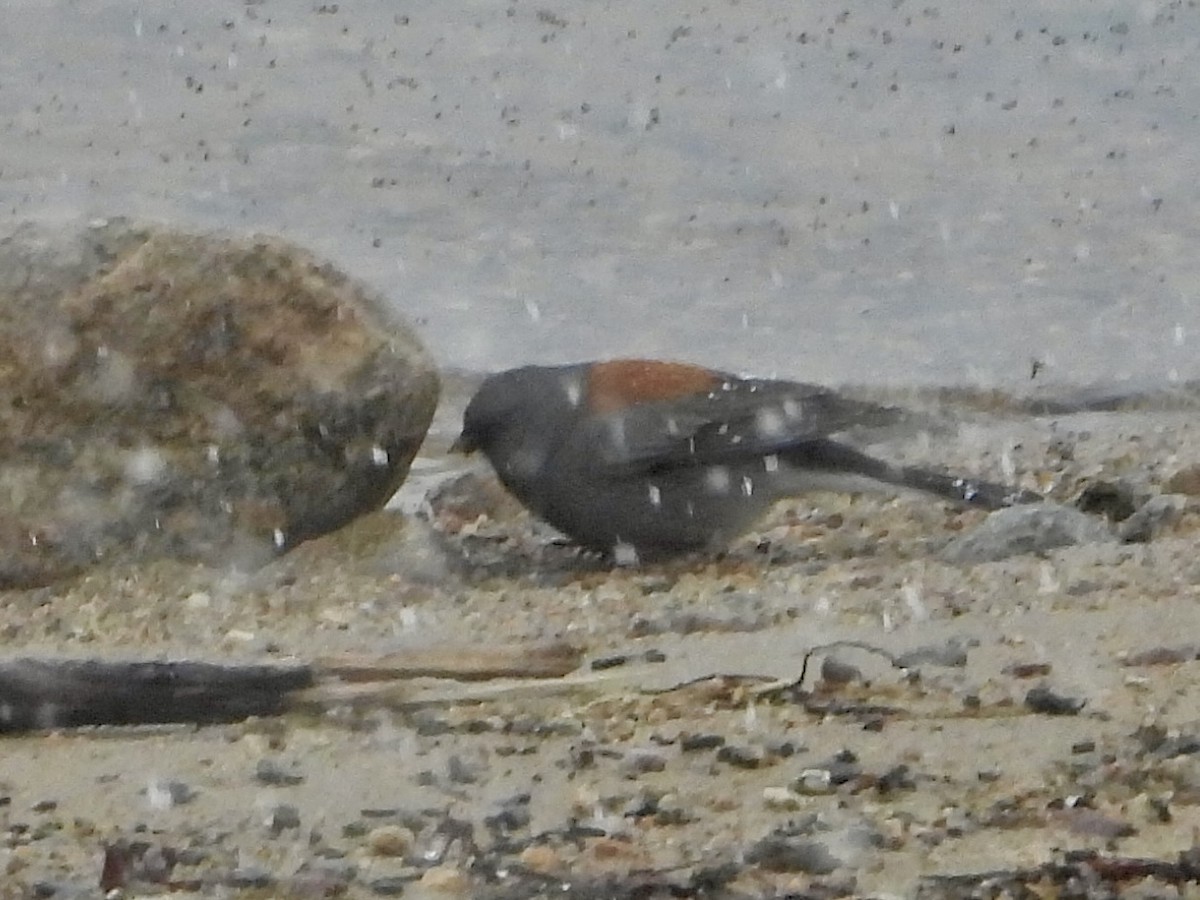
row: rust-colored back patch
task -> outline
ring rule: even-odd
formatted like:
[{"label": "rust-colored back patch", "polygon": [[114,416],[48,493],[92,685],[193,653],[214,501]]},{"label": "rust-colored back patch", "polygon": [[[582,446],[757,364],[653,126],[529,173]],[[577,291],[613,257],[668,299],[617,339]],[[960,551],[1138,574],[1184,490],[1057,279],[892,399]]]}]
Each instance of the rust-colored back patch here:
[{"label": "rust-colored back patch", "polygon": [[591,412],[601,414],[617,411],[637,403],[659,401],[710,390],[720,382],[723,376],[703,367],[681,363],[630,359],[596,363],[590,367],[587,386],[588,407]]}]

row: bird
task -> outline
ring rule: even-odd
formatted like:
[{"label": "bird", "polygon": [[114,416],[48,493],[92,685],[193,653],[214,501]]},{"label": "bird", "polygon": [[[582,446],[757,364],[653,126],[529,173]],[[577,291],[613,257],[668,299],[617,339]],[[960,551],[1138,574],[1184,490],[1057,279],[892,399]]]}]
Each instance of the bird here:
[{"label": "bird", "polygon": [[1039,499],[1039,495],[992,482],[888,463],[831,437],[854,426],[880,426],[898,419],[900,410],[846,397],[818,385],[770,378],[743,377],[690,363],[647,359],[618,359],[553,366],[527,365],[487,376],[465,408],[461,433],[451,449],[461,453],[483,452],[505,488],[533,513],[581,547],[627,563],[667,559],[691,553],[719,551],[747,531],[779,500],[818,490],[908,489],[928,493],[961,505],[994,509]]}]

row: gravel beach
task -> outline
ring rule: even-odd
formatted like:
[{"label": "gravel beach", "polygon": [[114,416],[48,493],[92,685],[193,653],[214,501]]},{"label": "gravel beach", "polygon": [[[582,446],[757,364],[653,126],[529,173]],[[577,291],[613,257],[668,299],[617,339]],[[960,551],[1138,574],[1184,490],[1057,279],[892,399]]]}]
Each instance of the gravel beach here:
[{"label": "gravel beach", "polygon": [[[442,644],[475,651],[498,643],[566,641],[583,653],[580,668],[562,678],[458,682],[430,677],[400,681],[389,692],[322,702],[283,716],[220,726],[88,729],[7,739],[3,782],[4,896],[95,896],[107,846],[110,882],[135,895],[188,890],[199,896],[841,896],[970,897],[1058,882],[1088,896],[1143,881],[1168,894],[1196,873],[1187,867],[1200,819],[1198,712],[1190,682],[1199,656],[1195,503],[1182,493],[1178,514],[1142,543],[1094,543],[966,566],[940,561],[942,548],[983,519],[922,497],[821,496],[782,505],[760,529],[718,558],[618,571],[579,557],[511,506],[443,532],[435,514],[378,513],[251,574],[166,564],[102,571],[69,584],[3,596],[0,628],[29,655],[279,661],[422,651]],[[996,473],[1011,464],[1024,482],[1067,500],[1090,484],[1125,484],[1134,495],[1183,488],[1200,459],[1200,439],[1185,397],[1130,410],[1034,417],[924,398],[934,420],[966,424],[889,439],[881,449],[908,459]],[[420,462],[434,483],[462,469],[434,451]],[[1091,852],[1110,869],[1080,863]]]}]

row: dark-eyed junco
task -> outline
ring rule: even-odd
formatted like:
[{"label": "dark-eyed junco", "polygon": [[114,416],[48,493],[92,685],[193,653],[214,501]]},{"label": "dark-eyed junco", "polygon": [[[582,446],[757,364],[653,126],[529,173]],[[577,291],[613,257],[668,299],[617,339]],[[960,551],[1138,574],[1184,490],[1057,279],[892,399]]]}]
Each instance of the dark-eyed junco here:
[{"label": "dark-eyed junco", "polygon": [[853,426],[883,424],[897,417],[894,409],[849,399],[817,386],[779,380],[744,378],[690,364],[632,359],[549,367],[527,366],[488,377],[468,405],[456,451],[483,450],[506,488],[534,513],[584,547],[626,560],[662,558],[693,551],[717,549],[745,531],[779,499],[815,490],[916,489],[962,504],[996,508],[1040,497],[997,484],[886,463],[828,437]]}]

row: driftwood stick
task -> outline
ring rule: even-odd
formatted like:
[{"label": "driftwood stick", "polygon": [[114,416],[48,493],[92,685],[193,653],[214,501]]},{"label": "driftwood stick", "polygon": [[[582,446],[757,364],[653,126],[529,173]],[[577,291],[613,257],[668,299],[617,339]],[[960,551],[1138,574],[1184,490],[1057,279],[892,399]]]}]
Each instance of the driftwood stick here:
[{"label": "driftwood stick", "polygon": [[477,681],[501,678],[551,678],[563,676],[578,668],[582,655],[578,649],[564,642],[536,645],[495,645],[486,647],[444,645],[379,656],[352,654],[318,658],[312,665],[318,673],[335,677],[346,682],[368,682],[423,677],[441,678],[459,681]]}]

